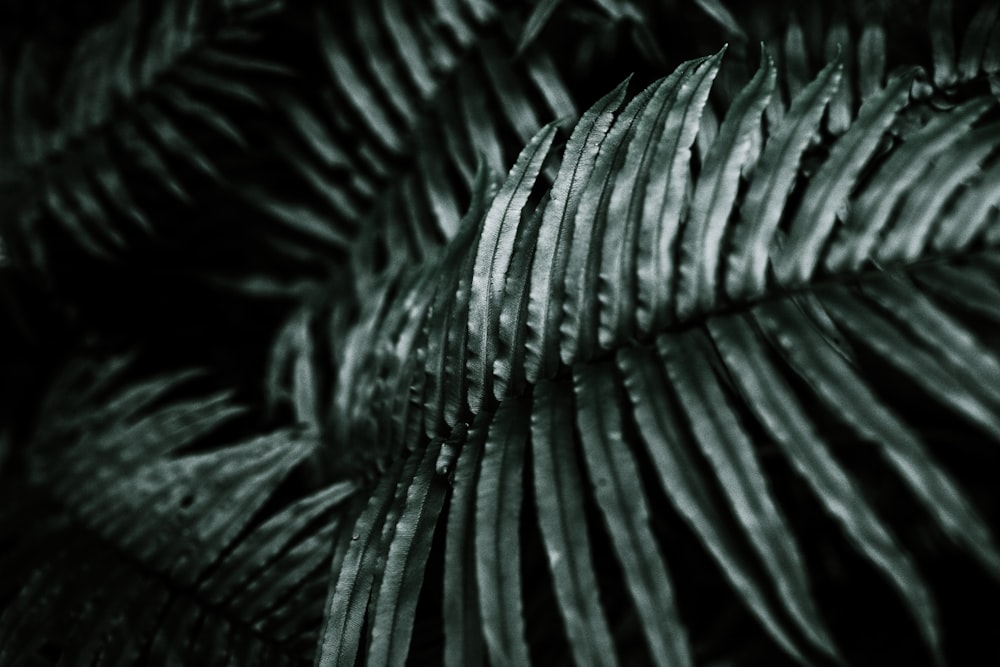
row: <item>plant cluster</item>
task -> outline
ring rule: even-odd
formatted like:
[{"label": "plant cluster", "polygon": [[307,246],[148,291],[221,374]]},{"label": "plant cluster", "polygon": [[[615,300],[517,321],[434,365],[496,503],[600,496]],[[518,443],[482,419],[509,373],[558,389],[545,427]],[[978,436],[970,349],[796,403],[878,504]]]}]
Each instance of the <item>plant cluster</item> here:
[{"label": "plant cluster", "polygon": [[1000,4],[994,0],[752,0],[543,0],[503,3],[486,0],[104,0],[85,3],[7,1],[0,11],[0,380],[0,665],[532,665],[991,664],[1000,660],[991,632],[998,620],[1000,400]]}]

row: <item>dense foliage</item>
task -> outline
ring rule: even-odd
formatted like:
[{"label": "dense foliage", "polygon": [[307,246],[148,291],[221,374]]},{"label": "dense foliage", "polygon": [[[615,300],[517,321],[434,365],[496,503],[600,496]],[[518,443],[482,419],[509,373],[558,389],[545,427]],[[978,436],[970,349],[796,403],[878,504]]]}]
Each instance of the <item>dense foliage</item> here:
[{"label": "dense foliage", "polygon": [[0,438],[0,665],[564,664],[767,665],[991,664],[1000,661],[996,643],[1000,448],[1000,3],[993,0],[837,0],[828,2],[685,0],[345,0],[104,0],[88,2],[8,0],[0,9],[0,322],[3,399]]}]

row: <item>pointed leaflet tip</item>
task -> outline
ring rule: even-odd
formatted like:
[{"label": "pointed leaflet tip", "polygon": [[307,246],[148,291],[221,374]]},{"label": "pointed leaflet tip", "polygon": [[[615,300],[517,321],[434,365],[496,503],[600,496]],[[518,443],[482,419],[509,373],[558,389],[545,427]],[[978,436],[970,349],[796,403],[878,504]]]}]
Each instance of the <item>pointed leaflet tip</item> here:
[{"label": "pointed leaflet tip", "polygon": [[542,128],[524,148],[486,214],[476,254],[472,277],[467,331],[469,359],[467,369],[469,385],[468,404],[473,413],[478,411],[484,398],[491,389],[493,364],[496,358],[499,319],[506,280],[523,211],[555,136],[556,126],[551,123]]},{"label": "pointed leaflet tip", "polygon": [[737,317],[712,318],[707,324],[711,335],[746,405],[756,416],[797,472],[805,481],[827,512],[841,527],[852,544],[888,581],[902,597],[934,655],[940,658],[940,635],[938,619],[931,594],[906,551],[897,543],[890,530],[870,505],[845,468],[834,457],[832,449],[775,363],[769,357],[766,341],[747,320]]},{"label": "pointed leaflet tip", "polygon": [[677,297],[677,317],[685,317],[696,310],[708,308],[715,300],[718,267],[721,249],[738,191],[741,173],[749,155],[754,131],[760,132],[761,117],[771,98],[776,84],[777,74],[774,63],[761,42],[761,62],[758,71],[733,102],[705,159],[693,197],[681,247],[680,285]]},{"label": "pointed leaflet tip", "polygon": [[718,564],[722,573],[739,593],[742,600],[781,647],[800,662],[806,662],[794,636],[767,593],[768,583],[754,563],[745,556],[741,535],[721,518],[726,510],[711,491],[712,477],[696,461],[697,454],[690,437],[683,429],[684,417],[671,398],[672,392],[655,350],[648,348],[625,348],[620,351],[617,359],[632,406],[639,434],[645,445],[666,496]]},{"label": "pointed leaflet tip", "polygon": [[552,377],[559,365],[560,324],[566,295],[564,284],[574,229],[574,221],[588,183],[594,171],[600,150],[612,125],[614,112],[620,107],[632,75],[587,110],[575,127],[564,151],[562,162],[545,209],[531,269],[527,322],[525,369],[528,380],[535,383],[540,377]]},{"label": "pointed leaflet tip", "polygon": [[689,80],[682,84],[666,118],[661,141],[653,160],[650,180],[642,208],[636,264],[637,282],[636,320],[640,331],[649,332],[664,326],[669,319],[671,303],[674,299],[675,249],[676,237],[689,202],[688,194],[691,187],[691,149],[700,128],[702,115],[724,55],[728,48],[728,44],[715,54],[699,64]]},{"label": "pointed leaflet tip", "polygon": [[725,386],[717,351],[707,336],[698,329],[691,329],[683,334],[657,338],[657,348],[680,404],[688,416],[695,441],[721,483],[725,497],[751,546],[776,587],[779,601],[811,644],[839,663],[838,652],[826,628],[810,585],[804,559],[788,521],[769,485],[760,463],[760,459],[741,420],[740,414]]},{"label": "pointed leaflet tip", "polygon": [[845,206],[861,172],[879,146],[883,135],[895,119],[897,113],[909,102],[911,84],[922,69],[913,67],[897,79],[881,93],[869,99],[861,108],[853,125],[833,146],[827,159],[810,181],[790,230],[787,243],[773,258],[773,268],[778,281],[783,285],[798,284],[809,279],[821,258],[822,250],[837,221],[838,212]]},{"label": "pointed leaflet tip", "polygon": [[740,210],[740,221],[733,249],[729,255],[726,279],[726,293],[732,299],[762,294],[766,283],[769,254],[785,204],[798,174],[799,160],[817,130],[828,102],[841,81],[843,64],[838,54],[795,98],[790,108],[768,142],[754,171],[754,176]]},{"label": "pointed leaflet tip", "polygon": [[598,306],[592,295],[599,287],[601,252],[615,177],[620,170],[627,151],[628,139],[662,81],[658,81],[639,92],[617,116],[598,152],[593,171],[584,188],[576,214],[573,218],[570,248],[565,270],[563,311],[559,325],[560,343],[559,348],[561,361],[566,364],[593,356],[597,344]]},{"label": "pointed leaflet tip", "polygon": [[606,185],[610,192],[607,216],[610,223],[600,244],[600,265],[598,287],[598,342],[601,348],[610,349],[635,333],[637,304],[641,285],[647,311],[653,311],[649,287],[655,295],[665,283],[655,281],[656,271],[669,261],[663,249],[672,242],[683,197],[679,193],[684,191],[687,180],[683,173],[708,89],[716,73],[724,49],[713,56],[684,62],[667,77],[651,85],[652,97],[624,138],[627,144],[624,162],[617,164]]}]

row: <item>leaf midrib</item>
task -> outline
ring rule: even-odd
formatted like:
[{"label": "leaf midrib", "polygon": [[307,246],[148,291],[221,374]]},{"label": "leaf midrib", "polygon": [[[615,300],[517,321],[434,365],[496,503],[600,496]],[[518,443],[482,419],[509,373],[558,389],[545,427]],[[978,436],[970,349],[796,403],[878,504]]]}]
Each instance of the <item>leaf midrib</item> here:
[{"label": "leaf midrib", "polygon": [[[727,304],[719,305],[709,310],[697,311],[682,320],[675,320],[666,326],[644,333],[641,338],[634,338],[626,344],[616,346],[610,349],[601,349],[588,359],[578,359],[569,364],[558,361],[559,370],[552,381],[571,376],[573,367],[582,364],[600,364],[615,356],[620,349],[651,346],[655,344],[655,338],[666,333],[680,332],[699,326],[709,319],[745,312],[767,303],[796,297],[801,294],[818,291],[828,287],[859,282],[878,275],[908,273],[929,265],[945,264],[957,260],[969,260],[981,255],[1000,253],[1000,246],[991,246],[947,252],[937,252],[910,262],[884,266],[869,266],[862,270],[848,273],[825,275],[802,284],[789,287],[774,286],[757,295]],[[513,400],[530,390],[530,386],[506,396],[503,400]],[[493,410],[500,401],[488,405],[484,404],[480,410]]]}]

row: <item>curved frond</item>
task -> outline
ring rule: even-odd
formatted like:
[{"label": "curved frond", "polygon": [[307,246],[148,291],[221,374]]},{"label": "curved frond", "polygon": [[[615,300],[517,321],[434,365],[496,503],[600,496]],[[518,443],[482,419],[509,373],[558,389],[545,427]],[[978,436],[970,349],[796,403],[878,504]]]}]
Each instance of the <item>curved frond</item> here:
[{"label": "curved frond", "polygon": [[[332,89],[330,113],[342,118],[331,136],[354,156],[352,181],[338,185],[343,197],[359,202],[358,211],[365,223],[353,259],[361,276],[397,268],[411,259],[425,260],[454,237],[472,186],[477,161],[481,158],[495,171],[503,170],[513,156],[507,150],[513,138],[518,145],[531,138],[544,119],[575,115],[575,103],[561,72],[548,52],[538,51],[514,59],[508,23],[518,23],[491,3],[482,3],[482,11],[463,11],[452,3],[403,3],[387,0],[376,3],[352,3],[351,21],[340,20],[342,10],[318,10],[317,31]],[[372,254],[382,250],[390,266],[381,266]]]},{"label": "curved frond", "polygon": [[[118,389],[120,370],[83,385],[79,378],[63,387],[80,395],[53,394],[51,408],[60,410],[59,427],[43,430],[27,453],[31,479],[13,505],[5,505],[5,536],[20,538],[13,548],[4,548],[0,594],[6,607],[0,618],[0,655],[5,664],[21,664],[44,655],[63,664],[91,664],[95,661],[155,664],[239,662],[243,664],[303,664],[310,656],[320,618],[332,541],[340,526],[341,512],[335,510],[357,487],[348,481],[292,496],[278,490],[288,476],[313,450],[312,438],[285,431],[214,450],[192,448],[239,413],[223,394],[200,401],[163,403],[186,377],[175,374]],[[33,499],[56,506],[43,528],[18,526],[18,516]],[[105,403],[97,415],[78,412],[103,396]]]},{"label": "curved frond", "polygon": [[[0,285],[8,365],[0,453],[0,664],[64,665],[649,664],[870,664],[872,647],[904,664],[966,664],[988,641],[1000,571],[992,474],[1000,460],[1000,180],[1000,12],[996,1],[894,0],[828,2],[381,0],[201,0],[60,2],[50,24],[21,0],[0,11]],[[126,357],[82,366],[54,380],[43,402],[36,395],[62,359],[139,347],[152,375]],[[50,286],[26,323],[6,272]],[[254,297],[230,301],[197,292],[207,280]],[[209,365],[208,374],[175,370],[181,358]],[[960,596],[968,591],[993,608],[983,615]]]},{"label": "curved frond", "polygon": [[228,167],[215,161],[218,144],[248,154],[247,120],[239,115],[267,113],[274,104],[257,90],[262,81],[287,82],[295,75],[284,65],[251,53],[260,36],[260,21],[282,8],[279,2],[206,3],[188,0],[173,0],[158,6],[140,2],[125,2],[116,17],[85,32],[68,54],[66,68],[56,71],[43,55],[43,46],[27,42],[14,66],[7,102],[12,112],[2,131],[9,139],[10,153],[4,156],[21,175],[20,195],[7,212],[12,227],[7,230],[35,263],[44,267],[51,251],[38,227],[55,223],[89,254],[104,258],[120,255],[136,240],[158,231],[153,222],[163,204],[191,205],[201,178],[229,193],[233,189]]},{"label": "curved frond", "polygon": [[[614,118],[622,93],[616,90],[583,115],[565,151],[550,192],[532,206],[535,178],[552,141],[553,127],[543,128],[527,146],[492,201],[467,216],[468,231],[438,261],[396,281],[346,354],[389,381],[339,387],[340,422],[364,425],[364,436],[386,444],[395,474],[384,496],[430,474],[398,472],[435,457],[442,439],[473,423],[461,447],[446,528],[446,653],[453,665],[482,650],[498,663],[526,659],[517,552],[526,548],[518,521],[528,470],[539,487],[534,519],[547,548],[573,552],[548,559],[559,611],[570,638],[594,628],[573,652],[583,664],[609,641],[604,619],[580,584],[594,579],[590,541],[570,534],[597,530],[594,517],[580,513],[579,494],[595,503],[651,660],[680,665],[692,660],[691,638],[684,638],[685,604],[671,592],[670,559],[646,503],[662,493],[775,643],[802,661],[845,659],[822,607],[785,501],[771,486],[763,443],[770,443],[850,544],[895,589],[937,662],[944,661],[944,641],[931,587],[860,479],[844,465],[823,430],[838,421],[874,447],[927,518],[996,578],[1000,556],[991,529],[945,467],[908,422],[903,402],[858,370],[862,362],[905,376],[928,401],[996,441],[996,352],[918,285],[923,271],[951,267],[965,253],[993,251],[982,224],[957,243],[957,221],[942,215],[945,209],[987,211],[976,186],[997,161],[993,103],[980,96],[951,110],[923,111],[929,122],[902,138],[892,134],[893,123],[922,104],[917,70],[903,71],[869,96],[844,129],[815,145],[843,76],[836,60],[803,88],[776,125],[764,118],[775,70],[767,56],[712,135],[704,161],[696,164],[692,148],[703,125],[701,111],[720,63],[719,55],[686,63],[641,93]],[[928,155],[927,180],[909,179],[892,191],[903,205],[886,209],[883,223],[857,217],[878,203],[866,189],[905,155]],[[419,330],[437,337],[468,381],[449,386],[460,402],[449,415],[424,390],[448,377]],[[328,618],[356,626],[380,622],[373,607],[350,606],[338,589],[331,589]],[[746,165],[748,147],[757,132],[763,137],[759,160]],[[945,118],[969,129],[968,139],[955,142]],[[847,248],[856,254],[854,263],[830,260]],[[568,467],[563,478],[555,473],[556,448]],[[647,481],[638,462],[651,460],[655,474]],[[396,517],[380,514],[385,540]],[[393,549],[391,537],[370,556]]]}]

